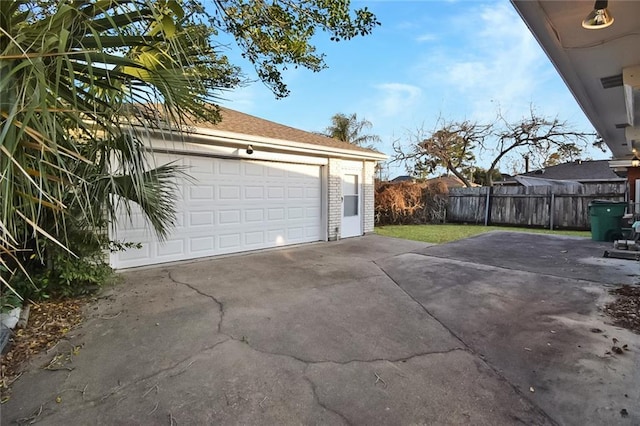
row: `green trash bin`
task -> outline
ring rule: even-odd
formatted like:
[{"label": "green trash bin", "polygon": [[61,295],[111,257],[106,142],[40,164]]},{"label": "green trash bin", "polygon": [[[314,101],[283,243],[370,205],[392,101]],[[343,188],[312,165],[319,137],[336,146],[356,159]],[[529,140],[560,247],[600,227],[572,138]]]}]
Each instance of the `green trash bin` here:
[{"label": "green trash bin", "polygon": [[592,241],[614,241],[622,236],[621,221],[625,211],[627,204],[626,202],[619,202],[604,200],[595,200],[589,203],[589,210],[591,227]]}]

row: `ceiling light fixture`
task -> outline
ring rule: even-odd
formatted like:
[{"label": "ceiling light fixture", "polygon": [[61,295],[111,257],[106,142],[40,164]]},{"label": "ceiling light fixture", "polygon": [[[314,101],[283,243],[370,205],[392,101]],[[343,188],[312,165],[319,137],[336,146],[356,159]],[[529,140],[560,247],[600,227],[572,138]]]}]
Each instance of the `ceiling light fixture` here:
[{"label": "ceiling light fixture", "polygon": [[608,0],[596,0],[595,3],[594,8],[582,22],[582,27],[586,29],[600,29],[608,27],[613,24],[614,20],[613,16],[610,13],[607,8],[608,4]]}]

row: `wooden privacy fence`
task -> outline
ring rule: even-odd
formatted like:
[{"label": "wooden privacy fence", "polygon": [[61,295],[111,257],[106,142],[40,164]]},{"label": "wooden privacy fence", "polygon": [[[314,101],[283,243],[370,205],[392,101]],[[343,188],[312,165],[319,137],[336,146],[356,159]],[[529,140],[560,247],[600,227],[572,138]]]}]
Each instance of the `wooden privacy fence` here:
[{"label": "wooden privacy fence", "polygon": [[599,183],[585,183],[581,187],[515,186],[507,186],[464,188],[450,188],[447,212],[447,221],[485,224],[522,226],[586,230],[590,230],[589,203],[594,200],[625,201],[626,184],[621,182],[603,184]]}]

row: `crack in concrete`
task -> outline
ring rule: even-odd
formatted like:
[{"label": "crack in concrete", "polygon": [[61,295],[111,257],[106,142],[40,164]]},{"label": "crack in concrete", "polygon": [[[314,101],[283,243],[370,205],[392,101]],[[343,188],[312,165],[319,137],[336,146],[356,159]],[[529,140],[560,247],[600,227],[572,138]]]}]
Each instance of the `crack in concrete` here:
[{"label": "crack in concrete", "polygon": [[267,355],[286,357],[305,364],[309,366],[312,365],[331,364],[340,365],[348,365],[354,363],[365,363],[388,362],[392,363],[405,362],[417,358],[425,356],[447,354],[456,351],[468,351],[467,348],[456,347],[447,350],[435,351],[429,351],[416,353],[400,358],[382,358],[360,359],[351,359],[343,361],[335,360],[322,360],[306,359],[292,354],[269,351],[255,347],[249,343],[230,336],[232,340],[244,342],[251,349],[257,352]]},{"label": "crack in concrete", "polygon": [[318,394],[316,384],[308,377],[307,372],[308,367],[309,369],[309,364],[307,364],[303,372],[303,377],[310,386],[312,391],[313,397],[316,404],[327,411],[332,413],[336,415],[341,418],[346,425],[350,425],[352,424],[347,418],[347,417],[338,411],[330,407],[321,400]]},{"label": "crack in concrete", "polygon": [[[478,353],[450,328],[440,320],[397,282],[391,276],[385,269],[378,264],[376,259],[370,262],[376,267],[415,303],[419,305],[424,312],[432,318],[451,334],[462,346],[443,351],[435,351],[413,354],[406,357],[395,359],[378,358],[374,359],[354,359],[345,361],[323,360],[309,360],[291,354],[272,352],[252,346],[245,338],[238,338],[222,331],[222,323],[224,315],[224,305],[214,296],[200,290],[192,284],[176,280],[169,271],[169,278],[176,284],[184,285],[199,294],[212,300],[217,306],[220,312],[220,318],[217,327],[219,333],[230,338],[218,343],[223,343],[232,340],[244,343],[248,348],[261,354],[286,357],[305,364],[304,379],[310,384],[316,403],[324,409],[337,415],[347,424],[351,424],[345,416],[323,403],[318,397],[315,383],[305,374],[310,365],[323,364],[329,364],[345,365],[358,362],[362,363],[387,362],[393,363],[407,361],[414,358],[436,354],[444,354],[459,350],[467,352],[476,357],[490,370],[498,377],[511,387],[516,394],[530,403],[533,409],[546,418],[553,424],[558,424],[552,417],[536,404],[530,400],[528,396],[512,383],[496,368],[487,361],[484,356]],[[419,253],[415,253],[424,256],[430,256]]]},{"label": "crack in concrete", "polygon": [[[183,358],[169,366],[156,371],[146,376],[136,379],[136,381],[117,386],[116,389],[106,394],[93,399],[88,399],[84,402],[92,403],[97,401],[101,402],[106,400],[113,395],[140,382],[146,381],[177,368],[182,364],[195,357],[203,353],[211,350],[222,344],[223,344],[233,339],[229,338],[203,348],[196,353]],[[182,374],[186,369],[186,368],[181,371],[169,377],[172,377],[178,374]]]},{"label": "crack in concrete", "polygon": [[559,423],[554,419],[544,410],[531,400],[529,396],[520,390],[516,385],[512,383],[501,373],[499,369],[495,367],[481,354],[477,352],[450,328],[433,314],[411,294],[406,290],[382,267],[374,261],[373,262],[381,271],[385,273],[390,280],[411,299],[421,307],[426,313],[443,327],[454,337],[464,345],[466,351],[475,356],[495,374],[502,380],[509,385],[514,392],[522,398],[530,403],[534,410],[535,410],[541,415],[547,418],[553,425],[559,425]]},{"label": "crack in concrete", "polygon": [[191,289],[191,290],[204,297],[206,297],[213,301],[217,305],[219,312],[220,316],[219,320],[217,324],[217,329],[218,333],[223,334],[231,338],[233,337],[227,334],[222,332],[222,325],[224,318],[225,311],[223,303],[218,300],[215,296],[209,294],[202,291],[195,286],[191,284],[186,282],[182,282],[177,280],[172,276],[171,271],[167,271],[167,274],[170,280],[176,284],[183,285]]},{"label": "crack in concrete", "polygon": [[[135,380],[131,382],[123,384],[119,384],[106,393],[102,394],[90,399],[85,399],[83,395],[82,405],[71,412],[74,412],[80,411],[85,409],[84,405],[87,404],[95,406],[105,403],[112,397],[133,386],[141,382],[146,381],[163,373],[179,367],[180,365],[193,358],[199,355],[233,339],[228,338],[206,347],[197,352],[174,363],[170,366],[161,369],[153,373]],[[57,414],[57,410],[48,410],[42,412],[38,417],[38,421]],[[175,374],[170,376],[171,377],[184,373],[188,367],[187,367]],[[46,402],[41,405],[43,406],[48,403]]]},{"label": "crack in concrete", "polygon": [[[466,350],[466,348],[461,348],[457,347],[443,351],[430,351],[415,353],[404,357],[398,358],[351,359],[344,361],[325,359],[320,360],[303,358],[289,353],[284,353],[266,350],[252,345],[244,336],[239,338],[231,334],[222,331],[222,318],[224,314],[224,305],[214,296],[199,289],[192,284],[177,280],[168,271],[168,276],[174,283],[186,286],[195,292],[214,301],[218,307],[221,313],[221,318],[218,324],[217,329],[218,333],[228,337],[229,339],[246,344],[251,349],[259,353],[275,356],[287,357],[307,365],[328,363],[340,365],[346,365],[358,362],[363,363],[384,362],[384,361],[393,363],[406,361],[418,357],[436,354],[444,354],[458,350]],[[382,274],[371,277],[383,276],[388,277],[388,275],[382,268],[378,267]]]},{"label": "crack in concrete", "polygon": [[[404,362],[419,357],[432,355],[445,354],[460,350],[468,352],[468,348],[457,347],[443,351],[432,351],[416,353],[404,357],[392,359],[386,358],[362,359],[352,359],[344,361],[328,360],[315,360],[305,359],[289,353],[281,353],[269,351],[253,346],[244,338],[238,338],[222,331],[222,322],[224,311],[224,305],[214,296],[204,292],[191,284],[177,280],[169,273],[169,277],[174,283],[186,286],[201,296],[206,297],[214,301],[220,310],[221,316],[217,329],[220,334],[229,338],[217,344],[220,344],[231,340],[243,343],[251,350],[264,355],[285,357],[304,364],[303,379],[308,382],[311,388],[314,400],[319,407],[338,416],[345,424],[349,425],[353,424],[344,415],[323,402],[320,398],[317,392],[317,385],[307,376],[307,369],[312,365],[326,364],[347,365],[353,363],[364,363],[387,362],[393,363]],[[388,275],[383,269],[378,267],[382,274],[375,277],[384,276],[388,277]],[[175,364],[173,368],[177,368],[181,364],[189,358]],[[162,371],[152,376],[162,373]]]}]

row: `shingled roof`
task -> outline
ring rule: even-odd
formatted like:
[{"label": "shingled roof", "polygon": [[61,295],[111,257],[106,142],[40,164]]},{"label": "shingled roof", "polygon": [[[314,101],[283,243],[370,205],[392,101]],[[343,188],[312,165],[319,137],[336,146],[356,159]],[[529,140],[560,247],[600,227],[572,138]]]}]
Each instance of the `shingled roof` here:
[{"label": "shingled roof", "polygon": [[565,163],[526,173],[519,175],[522,176],[535,177],[540,178],[558,180],[571,180],[575,181],[621,179],[609,166],[608,160],[597,160],[587,161],[577,160],[577,161]]},{"label": "shingled roof", "polygon": [[366,153],[380,153],[377,151],[361,147],[335,139],[287,126],[264,119],[223,107],[219,107],[221,113],[222,121],[215,124],[206,122],[190,123],[191,126],[198,128],[211,129],[241,134],[309,144],[339,149],[356,151]]}]

